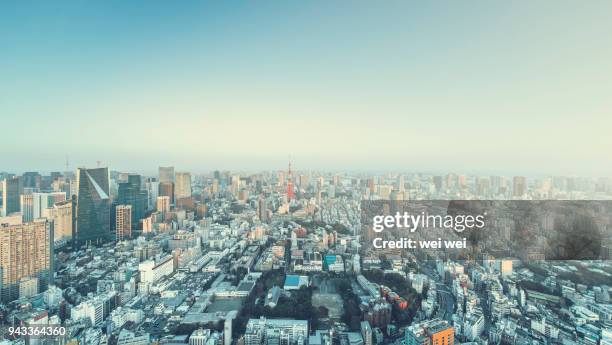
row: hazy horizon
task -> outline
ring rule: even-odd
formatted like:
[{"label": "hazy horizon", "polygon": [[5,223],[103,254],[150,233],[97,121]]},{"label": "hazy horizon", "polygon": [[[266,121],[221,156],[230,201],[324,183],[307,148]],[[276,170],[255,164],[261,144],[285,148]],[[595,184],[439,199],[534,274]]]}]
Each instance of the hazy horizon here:
[{"label": "hazy horizon", "polygon": [[297,170],[504,172],[517,175],[543,174],[597,176],[612,175],[612,135],[612,38],[611,2],[531,2],[493,3],[477,1],[457,3],[361,2],[214,3],[188,2],[173,3],[155,2],[130,3],[113,1],[97,3],[0,3],[0,74],[0,111],[3,127],[0,171],[64,170],[67,155],[72,170],[77,166],[95,167],[98,160],[116,171],[155,171],[158,165],[173,165],[184,171],[285,169],[290,156]]}]

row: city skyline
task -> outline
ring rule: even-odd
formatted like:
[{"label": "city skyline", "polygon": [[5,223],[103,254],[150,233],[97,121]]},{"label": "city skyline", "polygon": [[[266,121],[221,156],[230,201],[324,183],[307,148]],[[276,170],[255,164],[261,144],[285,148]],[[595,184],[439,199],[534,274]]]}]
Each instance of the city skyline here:
[{"label": "city skyline", "polygon": [[[610,302],[611,212],[612,178],[579,178],[559,176],[544,178],[431,174],[300,173],[292,167],[272,173],[240,173],[220,170],[203,176],[164,164],[153,178],[129,172],[109,171],[108,167],[79,168],[75,174],[27,172],[20,176],[3,173],[0,217],[2,293],[0,332],[10,345],[32,338],[22,333],[42,325],[52,332],[50,340],[78,344],[141,345],[177,343],[255,344],[285,343],[291,345],[389,344],[394,345],[438,343],[525,344],[544,339],[551,343],[574,338],[577,344],[610,345],[612,306]],[[410,217],[412,226],[395,225]],[[14,328],[17,321],[26,328]]]},{"label": "city skyline", "polygon": [[38,170],[53,166],[62,171],[66,155],[77,166],[95,166],[96,159],[117,170],[153,171],[158,162],[168,162],[189,171],[284,168],[289,155],[307,169],[383,171],[505,171],[516,174],[611,174],[612,165],[605,157],[612,147],[610,102],[612,66],[612,25],[607,18],[611,5],[605,1],[580,4],[549,2],[411,4],[392,1],[383,5],[355,2],[348,6],[318,2],[275,4],[149,3],[145,6],[112,2],[97,4],[1,4],[0,40],[6,48],[0,59],[3,70],[0,108],[6,128],[0,146],[20,148],[3,152],[3,169]]},{"label": "city skyline", "polygon": [[607,159],[612,149],[612,1],[512,1],[508,2],[306,1],[87,1],[66,0],[57,2],[0,2],[0,285],[0,345],[527,345],[612,345],[612,160]]}]

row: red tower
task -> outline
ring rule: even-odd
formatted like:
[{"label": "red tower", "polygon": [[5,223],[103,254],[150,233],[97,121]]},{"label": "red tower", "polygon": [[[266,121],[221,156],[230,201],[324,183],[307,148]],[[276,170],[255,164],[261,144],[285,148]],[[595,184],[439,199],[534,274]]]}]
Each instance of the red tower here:
[{"label": "red tower", "polygon": [[291,164],[291,163],[289,160],[289,165],[287,183],[287,197],[289,200],[294,199],[295,199],[295,195],[292,177]]}]

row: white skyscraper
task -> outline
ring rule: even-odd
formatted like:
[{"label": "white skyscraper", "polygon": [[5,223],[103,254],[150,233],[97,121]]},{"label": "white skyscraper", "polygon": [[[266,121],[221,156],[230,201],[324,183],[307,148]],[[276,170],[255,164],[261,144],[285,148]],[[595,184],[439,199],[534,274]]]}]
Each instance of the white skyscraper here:
[{"label": "white skyscraper", "polygon": [[187,198],[191,197],[192,193],[191,184],[191,174],[187,172],[177,172],[175,176],[175,200],[183,198]]},{"label": "white skyscraper", "polygon": [[45,210],[48,208],[53,207],[56,203],[66,201],[66,193],[62,192],[53,192],[49,193],[32,193],[33,201],[32,218],[35,219],[40,218],[45,216]]},{"label": "white skyscraper", "polygon": [[22,217],[23,222],[30,222],[34,219],[33,216],[33,209],[34,201],[33,196],[32,194],[28,194],[26,195],[21,195],[20,198],[20,206]]}]

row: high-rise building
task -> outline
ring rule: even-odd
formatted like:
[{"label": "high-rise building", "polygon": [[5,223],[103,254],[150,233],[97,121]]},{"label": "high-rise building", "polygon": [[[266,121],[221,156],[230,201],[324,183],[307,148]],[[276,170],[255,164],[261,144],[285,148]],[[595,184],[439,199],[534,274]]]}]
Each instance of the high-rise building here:
[{"label": "high-rise building", "polygon": [[17,177],[10,178],[5,178],[2,182],[2,208],[0,216],[7,216],[13,213],[20,211],[20,179]]},{"label": "high-rise building", "polygon": [[158,196],[168,196],[170,199],[170,203],[174,205],[174,183],[172,182],[161,182],[160,181],[159,186]]},{"label": "high-rise building", "polygon": [[175,182],[175,176],[174,169],[173,165],[168,167],[159,167],[159,182]]},{"label": "high-rise building", "polygon": [[37,172],[24,172],[22,176],[22,184],[23,188],[30,188],[39,189],[41,188],[41,184],[42,176]]},{"label": "high-rise building", "polygon": [[120,241],[131,238],[132,232],[132,205],[117,205],[115,209],[116,209],[116,240]]},{"label": "high-rise building", "polygon": [[132,224],[132,228],[136,228],[136,227],[145,214],[148,202],[147,199],[147,192],[141,189],[141,176],[137,174],[128,174],[126,182],[119,182],[117,199],[115,205],[132,205],[132,215],[131,220]]},{"label": "high-rise building", "polygon": [[170,211],[170,197],[168,196],[159,196],[157,199],[157,208],[156,206],[157,212],[164,213]]},{"label": "high-rise building", "polygon": [[23,222],[31,222],[34,218],[33,214],[34,204],[34,198],[32,194],[25,194],[20,196],[20,206],[22,217]]},{"label": "high-rise building", "polygon": [[149,210],[154,210],[156,206],[156,203],[159,191],[159,183],[156,179],[152,178],[149,178],[145,183],[145,189],[147,193],[147,199],[148,203],[147,208]]},{"label": "high-rise building", "polygon": [[93,169],[79,168],[77,171],[77,193],[76,216],[76,223],[74,240],[78,244],[100,243],[111,240],[110,223],[111,219],[110,208],[111,207],[109,195],[109,179],[108,168],[97,168]]},{"label": "high-rise building", "polygon": [[44,216],[44,211],[48,208],[52,207],[55,203],[62,202],[66,200],[66,195],[64,192],[60,192],[42,193],[36,192],[32,193],[33,199],[33,220]]},{"label": "high-rise building", "polygon": [[522,197],[526,192],[526,177],[522,176],[515,176],[513,179],[513,197]]},{"label": "high-rise building", "polygon": [[192,196],[191,181],[191,174],[187,172],[177,172],[175,175],[175,200],[183,198],[188,198]]},{"label": "high-rise building", "polygon": [[2,301],[9,302],[19,297],[19,284],[22,279],[37,277],[41,288],[45,290],[53,276],[52,260],[53,246],[53,223],[45,219],[37,219],[32,222],[12,225],[0,224],[0,271],[2,275],[1,293]]},{"label": "high-rise building", "polygon": [[57,242],[61,240],[67,241],[72,239],[74,231],[74,203],[72,199],[56,203],[51,207],[46,209],[43,216],[54,222],[54,241]]},{"label": "high-rise building", "polygon": [[258,217],[261,222],[266,222],[269,220],[268,217],[268,209],[266,203],[266,201],[263,196],[260,196],[258,200],[257,211]]}]

